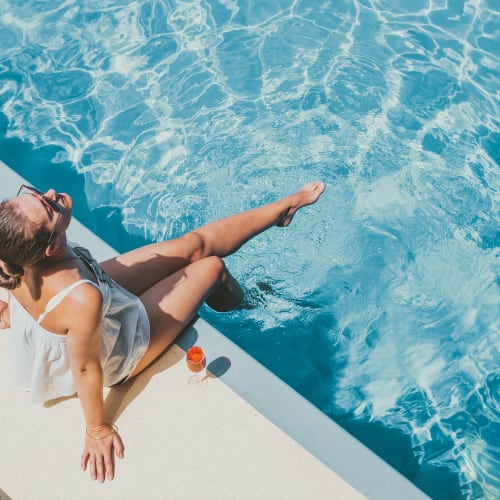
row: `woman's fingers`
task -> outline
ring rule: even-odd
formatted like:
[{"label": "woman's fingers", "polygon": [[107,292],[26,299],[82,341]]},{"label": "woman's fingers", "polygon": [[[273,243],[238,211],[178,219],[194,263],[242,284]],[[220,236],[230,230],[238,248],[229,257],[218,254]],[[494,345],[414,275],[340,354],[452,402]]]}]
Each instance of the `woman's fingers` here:
[{"label": "woman's fingers", "polygon": [[122,441],[120,437],[117,432],[113,435],[113,444],[115,453],[119,458],[123,458],[124,456],[124,446]]},{"label": "woman's fingers", "polygon": [[96,474],[97,472],[96,477],[93,477],[93,479],[96,479],[101,483],[105,481],[107,470],[105,466],[105,458],[101,455],[99,455],[95,457]]},{"label": "woman's fingers", "polygon": [[0,328],[5,329],[10,328],[9,318],[8,311],[8,305],[5,301],[1,300],[0,301]]},{"label": "woman's fingers", "polygon": [[96,461],[94,457],[92,457],[89,461],[88,467],[89,465],[89,470],[90,476],[92,480],[96,480],[97,478],[97,472]]},{"label": "woman's fingers", "polygon": [[82,455],[81,460],[81,468],[84,472],[87,468],[87,466],[90,456],[90,454],[87,449],[85,449]]},{"label": "woman's fingers", "polygon": [[113,480],[115,466],[114,459],[114,455],[123,458],[124,451],[124,447],[120,437],[116,431],[111,434],[102,440],[92,439],[87,436],[86,441],[86,446],[81,458],[81,466],[82,470],[88,470],[92,480],[97,480],[101,483],[106,480]]},{"label": "woman's fingers", "polygon": [[114,459],[112,454],[108,454],[104,459],[105,473],[106,478],[109,480],[113,480],[114,476]]}]

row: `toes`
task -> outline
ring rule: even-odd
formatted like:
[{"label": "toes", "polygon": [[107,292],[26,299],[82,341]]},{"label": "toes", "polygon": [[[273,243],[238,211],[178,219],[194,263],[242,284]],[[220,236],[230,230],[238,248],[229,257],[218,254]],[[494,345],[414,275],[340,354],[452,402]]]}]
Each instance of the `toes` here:
[{"label": "toes", "polygon": [[320,193],[323,192],[326,186],[325,183],[324,183],[320,181],[316,181],[318,182],[314,182],[309,185],[310,186],[312,187],[312,191],[315,192],[319,191]]},{"label": "toes", "polygon": [[311,198],[312,198],[312,202],[316,201],[326,188],[326,184],[320,181],[316,181],[305,185],[301,190],[303,192],[308,192]]}]

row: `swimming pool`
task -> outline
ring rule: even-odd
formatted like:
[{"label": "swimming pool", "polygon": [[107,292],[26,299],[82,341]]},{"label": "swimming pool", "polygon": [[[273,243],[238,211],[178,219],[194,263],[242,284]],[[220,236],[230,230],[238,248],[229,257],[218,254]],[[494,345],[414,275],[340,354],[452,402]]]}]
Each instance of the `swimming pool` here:
[{"label": "swimming pool", "polygon": [[498,222],[499,105],[498,98],[499,13],[493,2],[359,1],[354,2],[270,1],[86,1],[82,3],[0,0],[0,135],[0,158],[38,186],[72,190],[81,206],[75,215],[122,251],[145,241],[174,237],[206,221],[283,195],[316,177],[330,184],[318,205],[303,210],[288,230],[271,230],[227,261],[248,292],[246,306],[223,316],[204,308],[202,315],[435,498],[494,498],[500,495],[498,438],[500,425]]}]

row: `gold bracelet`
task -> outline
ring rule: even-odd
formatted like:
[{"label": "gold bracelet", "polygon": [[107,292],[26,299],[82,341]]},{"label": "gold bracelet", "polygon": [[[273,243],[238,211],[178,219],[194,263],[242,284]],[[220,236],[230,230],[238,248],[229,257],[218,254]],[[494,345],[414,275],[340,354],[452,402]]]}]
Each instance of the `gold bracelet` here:
[{"label": "gold bracelet", "polygon": [[104,439],[114,433],[118,433],[118,429],[116,425],[114,424],[106,424],[104,425],[109,425],[112,427],[112,431],[106,435],[101,437],[95,437],[93,436],[89,433],[87,427],[86,429],[86,433],[91,439],[96,440],[100,440]]}]

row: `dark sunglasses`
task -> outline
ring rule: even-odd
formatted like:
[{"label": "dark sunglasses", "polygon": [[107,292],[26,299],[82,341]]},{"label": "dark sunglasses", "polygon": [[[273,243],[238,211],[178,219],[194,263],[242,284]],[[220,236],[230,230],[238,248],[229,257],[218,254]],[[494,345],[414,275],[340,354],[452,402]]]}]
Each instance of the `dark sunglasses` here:
[{"label": "dark sunglasses", "polygon": [[19,189],[17,195],[18,196],[21,194],[30,194],[39,197],[46,207],[47,207],[53,212],[57,213],[57,218],[55,223],[54,228],[51,233],[48,240],[47,245],[51,242],[53,236],[62,210],[60,206],[54,201],[47,197],[44,193],[33,187],[28,185],[23,184]]}]

